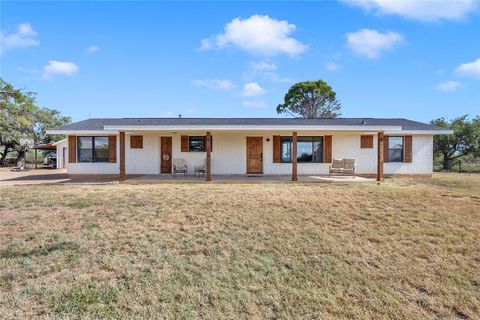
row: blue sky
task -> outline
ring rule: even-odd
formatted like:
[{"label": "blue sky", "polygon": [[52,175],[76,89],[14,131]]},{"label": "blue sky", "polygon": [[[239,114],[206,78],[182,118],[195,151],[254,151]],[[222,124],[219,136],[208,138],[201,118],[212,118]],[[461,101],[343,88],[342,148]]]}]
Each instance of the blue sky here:
[{"label": "blue sky", "polygon": [[450,118],[463,114],[480,115],[480,4],[472,0],[445,2],[412,1],[408,2],[369,1],[267,2],[7,2],[1,2],[1,77],[17,86],[34,91],[41,106],[55,108],[77,121],[91,117],[158,117],[182,115],[186,117],[282,117],[275,110],[291,84],[298,81],[323,79],[333,87],[342,103],[342,117],[402,117],[425,121],[442,116]]}]

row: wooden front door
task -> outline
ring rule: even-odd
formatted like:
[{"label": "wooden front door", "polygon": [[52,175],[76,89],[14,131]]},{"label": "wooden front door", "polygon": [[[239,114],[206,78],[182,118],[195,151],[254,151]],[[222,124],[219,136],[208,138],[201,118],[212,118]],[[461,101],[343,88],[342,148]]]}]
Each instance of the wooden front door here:
[{"label": "wooden front door", "polygon": [[263,137],[247,137],[247,173],[263,173]]},{"label": "wooden front door", "polygon": [[172,171],[172,138],[170,137],[161,137],[161,143],[160,141],[161,146],[160,151],[161,169],[160,173],[171,173]]}]

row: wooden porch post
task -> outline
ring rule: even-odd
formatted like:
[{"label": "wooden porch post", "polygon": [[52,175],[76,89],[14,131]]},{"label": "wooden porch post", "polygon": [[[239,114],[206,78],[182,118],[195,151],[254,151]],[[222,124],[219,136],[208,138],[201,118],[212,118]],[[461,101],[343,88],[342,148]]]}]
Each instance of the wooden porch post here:
[{"label": "wooden porch post", "polygon": [[378,132],[377,145],[377,173],[376,180],[379,181],[383,181],[384,179],[384,133],[382,132]]},{"label": "wooden porch post", "polygon": [[297,132],[293,132],[292,137],[292,181],[298,181],[297,172]]},{"label": "wooden porch post", "polygon": [[[37,149],[35,149],[35,161],[34,159],[35,163],[35,169],[37,169]],[[58,159],[58,154],[57,157]]]},{"label": "wooden porch post", "polygon": [[206,158],[206,167],[207,165],[206,172],[206,181],[210,181],[212,180],[211,173],[211,141],[212,141],[210,132],[207,132],[206,139],[206,153],[207,151]]},{"label": "wooden porch post", "polygon": [[125,180],[126,176],[125,161],[125,132],[120,132],[120,159],[119,166],[120,176],[120,180]]}]

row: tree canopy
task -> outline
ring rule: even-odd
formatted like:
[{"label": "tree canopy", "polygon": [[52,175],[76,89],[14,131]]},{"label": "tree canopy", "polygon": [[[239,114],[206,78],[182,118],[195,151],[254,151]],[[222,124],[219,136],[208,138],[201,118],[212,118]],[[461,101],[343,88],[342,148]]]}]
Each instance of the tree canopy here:
[{"label": "tree canopy", "polygon": [[0,152],[0,165],[3,165],[8,154],[16,152],[17,158],[17,162],[25,158],[26,152],[31,144],[48,143],[57,139],[58,137],[46,135],[46,129],[62,125],[70,122],[71,118],[62,116],[59,111],[52,109],[37,106],[34,93],[14,88],[11,84],[0,78],[0,146],[4,148]]},{"label": "tree canopy", "polygon": [[443,161],[442,164],[444,170],[448,170],[457,158],[468,155],[480,156],[480,116],[477,116],[471,120],[469,120],[467,115],[464,115],[449,121],[442,117],[431,121],[431,123],[440,127],[452,129],[454,133],[450,135],[439,135],[434,137],[434,153],[442,156]]},{"label": "tree canopy", "polygon": [[341,103],[336,98],[336,94],[331,87],[324,80],[318,80],[316,81],[306,81],[297,83],[291,86],[284,98],[284,103],[278,105],[276,109],[277,113],[286,113],[296,117],[309,118],[334,118],[340,115]]}]

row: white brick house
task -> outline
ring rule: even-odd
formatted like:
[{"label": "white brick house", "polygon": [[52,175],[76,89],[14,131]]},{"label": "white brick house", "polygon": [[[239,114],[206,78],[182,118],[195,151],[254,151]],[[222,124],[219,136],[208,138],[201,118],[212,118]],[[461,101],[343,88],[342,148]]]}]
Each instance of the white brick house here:
[{"label": "white brick house", "polygon": [[[383,173],[388,174],[428,175],[432,173],[433,151],[433,135],[453,133],[451,131],[431,125],[405,119],[342,118],[331,119],[195,118],[145,118],[141,119],[126,118],[122,119],[89,119],[49,130],[48,134],[65,134],[69,138],[57,144],[58,165],[65,166],[69,174],[116,174],[122,178],[130,174],[168,174],[172,172],[172,160],[182,159],[187,163],[189,170],[208,162],[210,174],[292,174],[296,171],[301,175],[327,174],[333,159],[349,158],[357,160],[356,172],[361,175],[376,175],[378,179],[383,179]],[[297,157],[292,155],[296,147]]]}]

